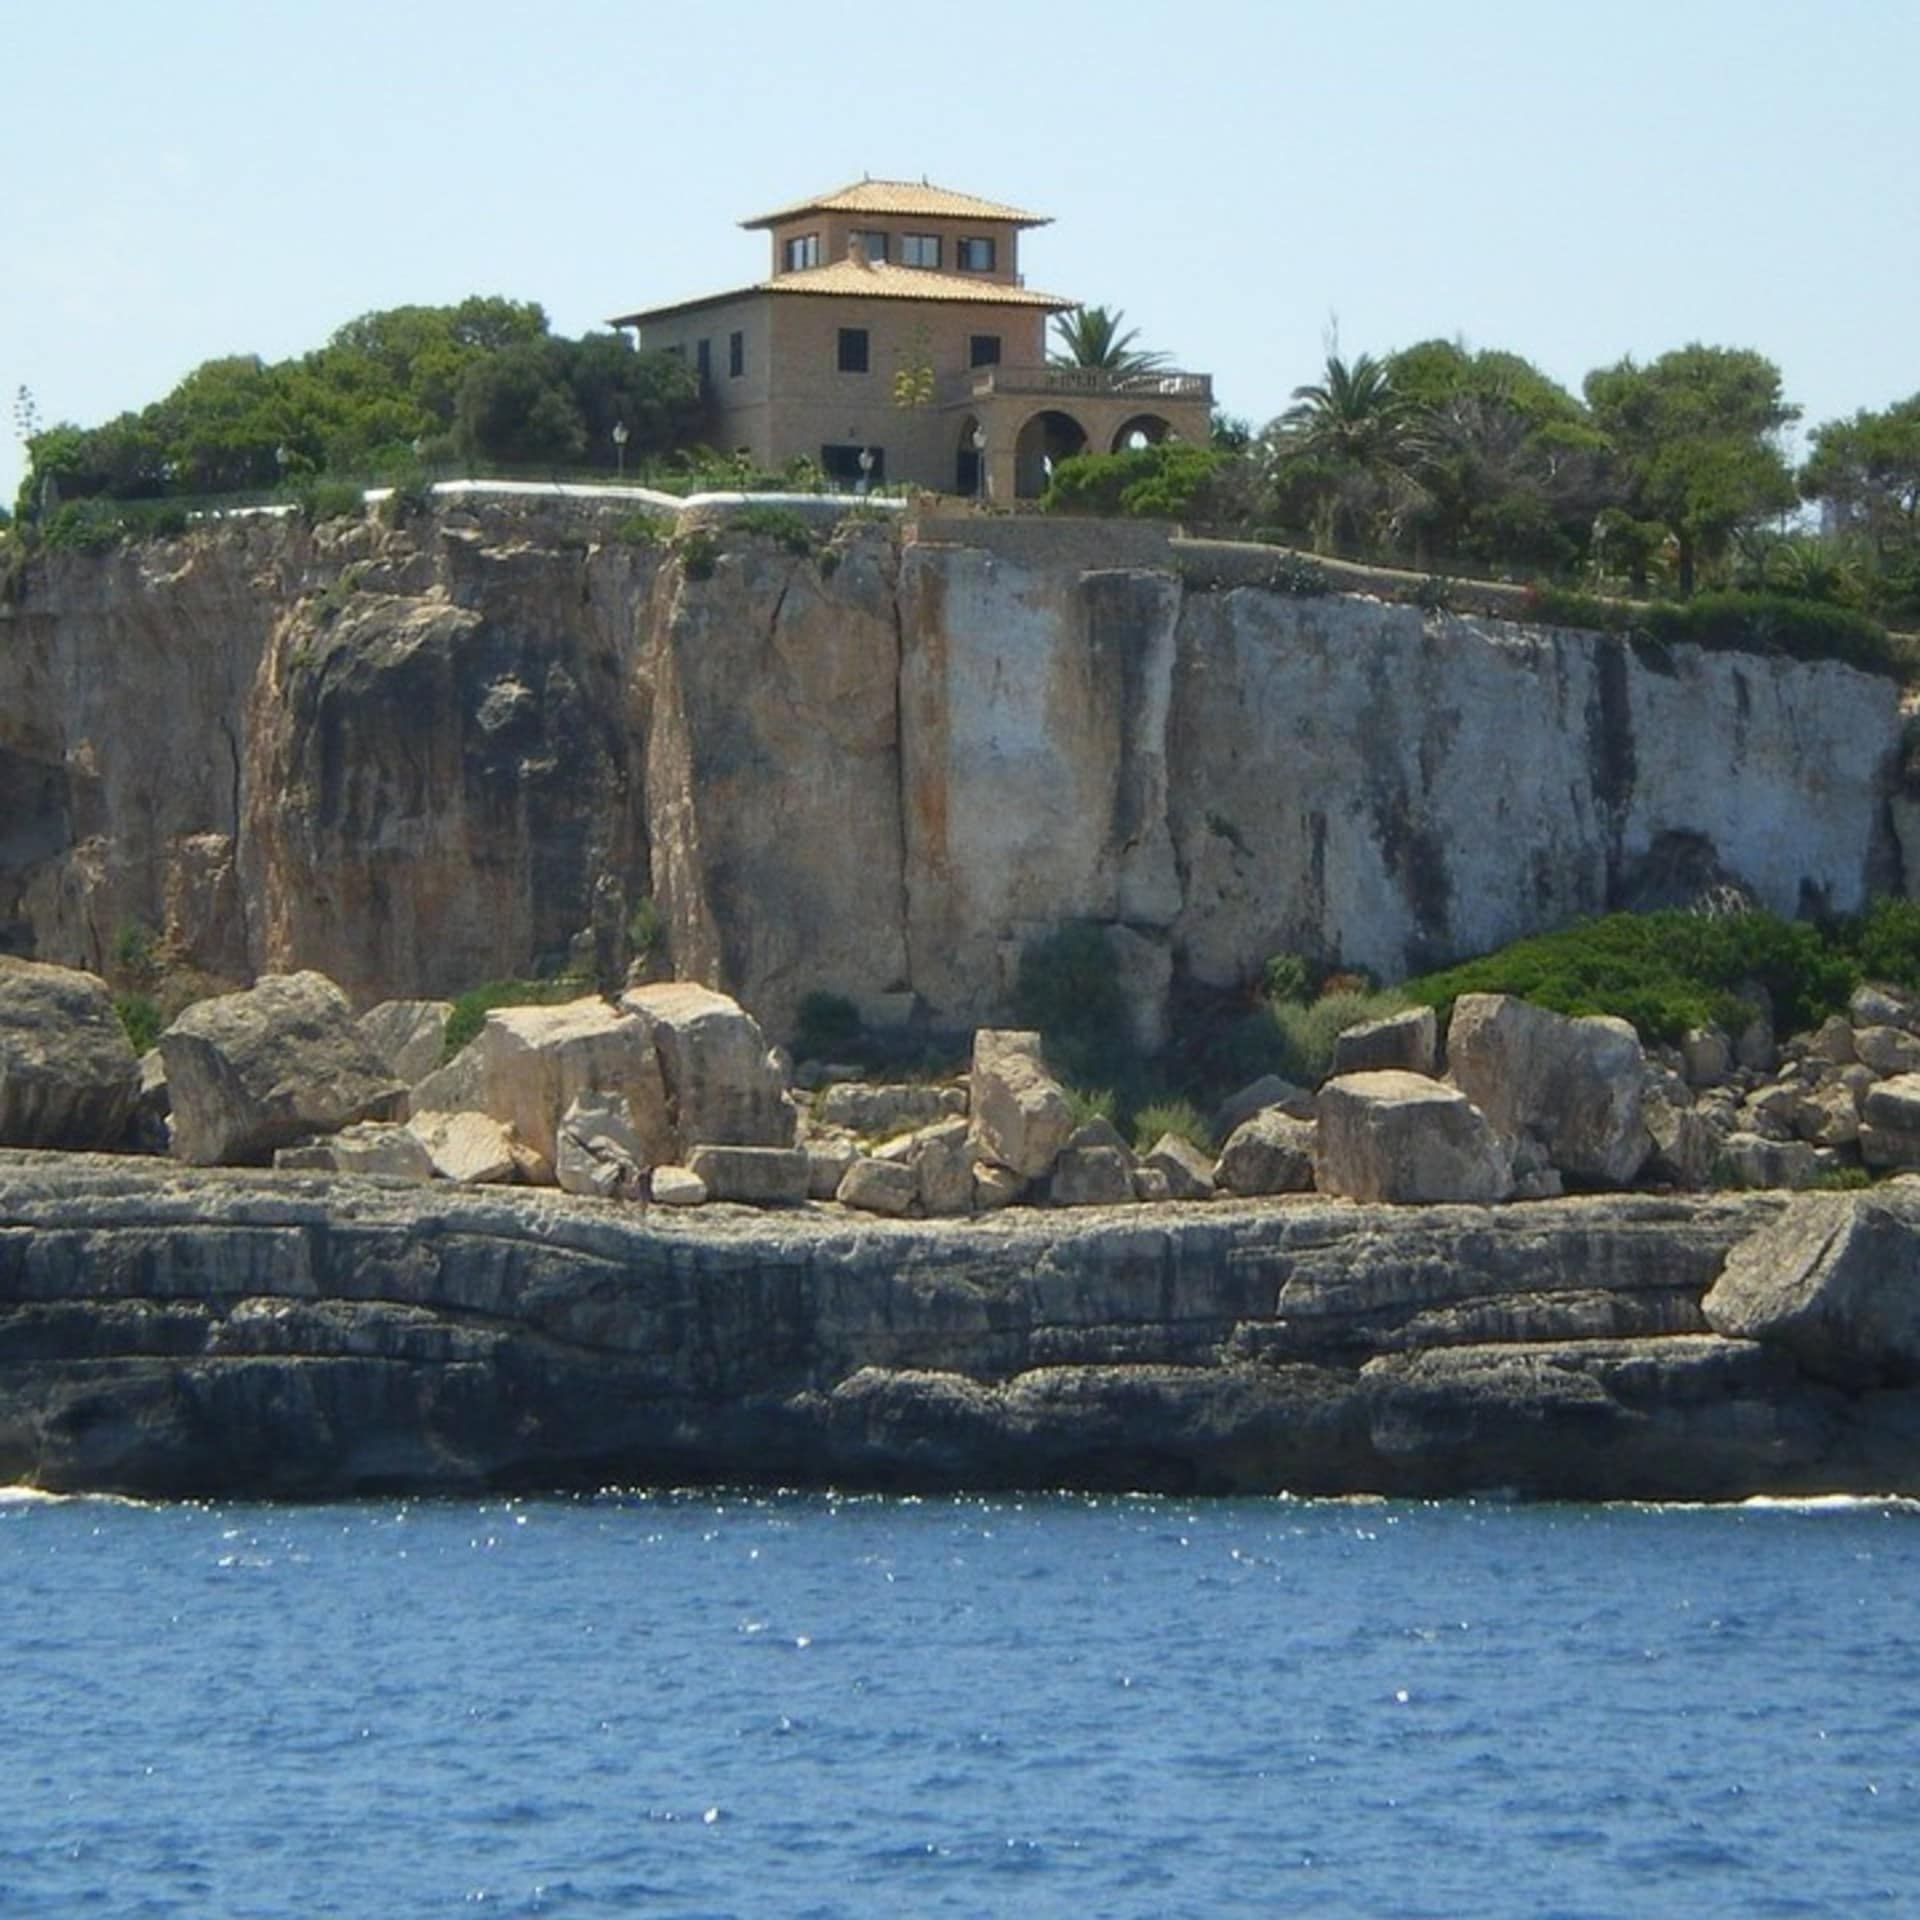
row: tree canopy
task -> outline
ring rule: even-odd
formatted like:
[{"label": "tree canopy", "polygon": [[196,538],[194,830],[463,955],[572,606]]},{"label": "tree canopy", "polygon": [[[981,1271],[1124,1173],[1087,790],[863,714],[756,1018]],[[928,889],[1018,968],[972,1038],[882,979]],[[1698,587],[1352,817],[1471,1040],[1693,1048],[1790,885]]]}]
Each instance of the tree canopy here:
[{"label": "tree canopy", "polygon": [[221,357],[193,369],[164,399],[90,429],[63,423],[25,434],[31,464],[23,504],[50,479],[61,496],[133,500],[271,488],[281,481],[319,474],[377,475],[445,456],[498,464],[616,466],[612,425],[624,422],[634,461],[693,443],[701,417],[697,379],[677,357],[636,351],[625,335],[592,332],[576,340],[554,335],[539,304],[477,295],[450,307],[403,306],[366,314],[341,326],[320,349],[271,365],[249,354]]}]

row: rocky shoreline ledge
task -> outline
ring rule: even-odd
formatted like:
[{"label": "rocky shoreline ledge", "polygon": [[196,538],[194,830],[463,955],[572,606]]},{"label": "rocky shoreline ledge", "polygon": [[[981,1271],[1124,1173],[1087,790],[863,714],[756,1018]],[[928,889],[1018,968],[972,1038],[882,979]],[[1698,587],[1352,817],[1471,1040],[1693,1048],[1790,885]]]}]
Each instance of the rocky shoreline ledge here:
[{"label": "rocky shoreline ledge", "polygon": [[160,1496],[338,1497],[371,1492],[727,1482],[916,1490],[1067,1487],[1188,1492],[1716,1499],[1762,1494],[1920,1492],[1920,1190],[1901,1181],[1863,1194],[1604,1195],[1495,1206],[1378,1207],[1309,1197],[895,1221],[832,1205],[627,1209],[523,1187],[474,1188],[252,1169],[189,1169],[147,1158],[0,1151],[0,1482]]}]

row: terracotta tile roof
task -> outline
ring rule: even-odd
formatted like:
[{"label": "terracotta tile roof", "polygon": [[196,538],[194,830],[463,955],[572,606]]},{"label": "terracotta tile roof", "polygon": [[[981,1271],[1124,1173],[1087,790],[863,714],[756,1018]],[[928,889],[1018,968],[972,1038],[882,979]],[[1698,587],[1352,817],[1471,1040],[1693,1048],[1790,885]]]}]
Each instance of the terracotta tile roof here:
[{"label": "terracotta tile roof", "polygon": [[1079,306],[1079,301],[982,277],[906,268],[883,263],[843,260],[817,268],[786,273],[754,284],[615,317],[607,323],[615,326],[638,325],[702,307],[764,294],[846,296],[947,302],[986,306],[1036,307],[1061,312]]},{"label": "terracotta tile roof", "polygon": [[938,187],[923,180],[916,182],[865,179],[828,193],[799,201],[740,223],[745,229],[767,228],[813,211],[825,211],[888,216],[951,218],[1006,222],[1028,227],[1048,224],[1050,217]]}]

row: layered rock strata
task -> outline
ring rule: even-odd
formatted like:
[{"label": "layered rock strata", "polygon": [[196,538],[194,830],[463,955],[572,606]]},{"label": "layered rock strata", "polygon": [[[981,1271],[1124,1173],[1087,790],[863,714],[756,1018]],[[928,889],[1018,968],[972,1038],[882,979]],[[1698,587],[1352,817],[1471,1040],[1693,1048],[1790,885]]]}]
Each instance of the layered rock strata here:
[{"label": "layered rock strata", "polygon": [[[1071,1486],[1199,1491],[1437,1494],[1492,1489],[1565,1497],[1729,1498],[1761,1492],[1920,1491],[1920,1399],[1905,1362],[1803,1370],[1804,1338],[1716,1334],[1701,1307],[1735,1250],[1777,1242],[1800,1267],[1833,1238],[1827,1213],[1798,1236],[1777,1227],[1795,1208],[1867,1206],[1867,1200],[1595,1198],[1496,1208],[1387,1209],[1308,1200],[907,1222],[806,1205],[779,1214],[620,1208],[520,1190],[463,1190],[248,1171],[198,1172],[127,1160],[0,1154],[0,1481],[157,1494],[341,1495],[377,1489],[749,1481],[914,1488]],[[1920,1237],[1920,1202],[1898,1191],[1874,1197],[1872,1233]],[[1858,1312],[1859,1261],[1840,1296]]]}]

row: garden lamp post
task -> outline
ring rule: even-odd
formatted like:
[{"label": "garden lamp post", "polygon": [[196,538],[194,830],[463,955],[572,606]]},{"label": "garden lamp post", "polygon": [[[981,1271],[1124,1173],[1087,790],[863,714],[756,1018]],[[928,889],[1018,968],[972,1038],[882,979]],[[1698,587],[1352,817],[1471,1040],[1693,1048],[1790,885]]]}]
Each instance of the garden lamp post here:
[{"label": "garden lamp post", "polygon": [[630,434],[625,422],[616,420],[611,430],[611,437],[616,449],[617,471],[620,480],[624,481],[624,457]]},{"label": "garden lamp post", "polygon": [[863,496],[868,493],[875,461],[873,448],[863,445],[858,456],[860,475],[857,491]]},{"label": "garden lamp post", "polygon": [[976,425],[970,437],[970,443],[976,458],[976,498],[984,503],[988,496],[987,475],[987,436],[983,426]]}]

